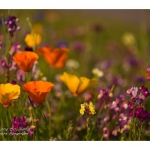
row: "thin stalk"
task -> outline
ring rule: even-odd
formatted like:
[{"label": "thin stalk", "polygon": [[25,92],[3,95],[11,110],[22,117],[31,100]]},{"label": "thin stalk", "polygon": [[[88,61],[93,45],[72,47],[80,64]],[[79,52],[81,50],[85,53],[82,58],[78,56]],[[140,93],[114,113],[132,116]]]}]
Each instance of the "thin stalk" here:
[{"label": "thin stalk", "polygon": [[90,129],[89,122],[90,124],[89,120],[90,122],[90,117],[87,117],[86,122],[87,132],[86,137],[85,137],[88,142],[90,139]]},{"label": "thin stalk", "polygon": [[47,131],[46,119],[44,115],[42,113],[38,107],[38,110],[42,118],[42,120],[44,127],[44,132],[46,140],[48,140],[48,131],[47,133],[48,129]]},{"label": "thin stalk", "polygon": [[34,37],[35,37],[34,34],[32,25],[29,18],[27,18],[27,21],[31,30],[31,32],[34,42],[33,50],[35,53],[36,47],[36,45]]}]

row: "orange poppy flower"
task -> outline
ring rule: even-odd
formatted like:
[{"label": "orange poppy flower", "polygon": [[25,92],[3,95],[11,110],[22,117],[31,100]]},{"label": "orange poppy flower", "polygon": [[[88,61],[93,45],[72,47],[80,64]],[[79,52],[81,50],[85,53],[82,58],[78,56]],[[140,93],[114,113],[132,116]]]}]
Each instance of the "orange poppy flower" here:
[{"label": "orange poppy flower", "polygon": [[28,93],[30,98],[36,105],[40,105],[44,100],[50,91],[53,86],[54,86],[51,82],[37,81],[33,81],[26,83],[23,85],[23,89]]},{"label": "orange poppy flower", "polygon": [[13,60],[17,63],[18,67],[25,72],[28,72],[33,65],[36,60],[38,59],[38,55],[36,53],[28,51],[22,51],[24,52],[20,52],[16,54],[13,56]]},{"label": "orange poppy flower", "polygon": [[41,48],[36,50],[38,51],[36,51],[38,54],[43,56],[45,60],[51,67],[55,67],[61,69],[64,65],[66,61],[68,58],[67,54],[66,54],[69,50],[66,48],[54,48],[45,47]]}]

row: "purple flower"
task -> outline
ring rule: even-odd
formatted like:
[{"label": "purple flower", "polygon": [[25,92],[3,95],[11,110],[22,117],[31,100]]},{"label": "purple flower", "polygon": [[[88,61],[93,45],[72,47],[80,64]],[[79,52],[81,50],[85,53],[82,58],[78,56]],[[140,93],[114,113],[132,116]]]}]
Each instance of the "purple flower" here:
[{"label": "purple flower", "polygon": [[145,97],[146,99],[150,94],[148,90],[149,89],[143,86],[139,88],[142,93]]},{"label": "purple flower", "polygon": [[10,61],[9,66],[7,63],[5,58],[2,58],[1,61],[1,66],[4,68],[11,68],[12,64],[12,61]]},{"label": "purple flower", "polygon": [[135,78],[135,82],[142,84],[144,84],[146,80],[145,79],[144,77],[139,77],[141,76]]},{"label": "purple flower", "polygon": [[20,69],[18,69],[17,72],[17,81],[24,82],[25,80],[25,73]]},{"label": "purple flower", "polygon": [[1,62],[1,66],[4,68],[8,67],[7,66],[6,60],[4,59],[2,59]]},{"label": "purple flower", "polygon": [[112,62],[109,58],[109,60],[102,61],[100,65],[100,69],[102,70],[106,70],[109,69],[112,64]]},{"label": "purple flower", "polygon": [[68,42],[66,41],[60,41],[57,43],[57,47],[62,48],[67,48],[68,46]]},{"label": "purple flower", "polygon": [[100,109],[100,108],[106,100],[107,103],[110,99],[110,97],[111,99],[113,95],[112,94],[110,91],[110,89],[106,88],[102,88],[104,89],[101,89],[99,93],[98,98],[99,99],[97,104],[96,105],[96,109]]},{"label": "purple flower", "polygon": [[145,120],[146,119],[150,119],[150,113],[147,113],[149,112],[145,110],[141,107],[140,107],[138,108],[137,108],[135,112],[135,116],[141,121]]},{"label": "purple flower", "polygon": [[128,93],[131,97],[133,102],[136,102],[137,105],[139,105],[143,103],[143,102],[150,94],[147,88],[143,86],[139,88],[135,87],[133,87],[127,90],[127,95]]},{"label": "purple flower", "polygon": [[30,128],[29,132],[27,133],[32,137],[33,137],[35,130],[36,126],[32,125]]},{"label": "purple flower", "polygon": [[20,50],[21,46],[21,45],[18,44],[20,43],[15,43],[11,48],[11,55],[13,55]]},{"label": "purple flower", "polygon": [[11,37],[15,36],[14,35],[14,32],[21,29],[20,28],[19,25],[18,27],[16,23],[20,20],[14,16],[10,16],[7,20],[8,21],[5,21],[6,26],[7,24],[8,30],[8,31]]},{"label": "purple flower", "polygon": [[110,132],[108,128],[106,127],[104,127],[102,131],[104,132],[103,138],[106,139],[108,139],[110,134]]},{"label": "purple flower", "polygon": [[0,49],[2,49],[3,45],[3,43],[4,42],[0,41]]},{"label": "purple flower", "polygon": [[125,62],[126,63],[133,67],[138,67],[139,65],[139,63],[136,58],[132,57],[128,56],[130,57],[126,57]]},{"label": "purple flower", "polygon": [[13,81],[12,79],[11,84],[15,85],[17,83],[14,79]]},{"label": "purple flower", "polygon": [[83,43],[80,41],[76,41],[72,43],[72,48],[77,52],[83,52],[85,47]]},{"label": "purple flower", "polygon": [[146,72],[149,73],[150,73],[150,68],[147,68]]},{"label": "purple flower", "polygon": [[11,122],[13,126],[12,126],[10,130],[10,134],[13,135],[14,133],[18,133],[19,131],[19,133],[26,132],[27,132],[27,128],[28,124],[26,120],[25,116],[17,117],[15,116],[12,120]]}]

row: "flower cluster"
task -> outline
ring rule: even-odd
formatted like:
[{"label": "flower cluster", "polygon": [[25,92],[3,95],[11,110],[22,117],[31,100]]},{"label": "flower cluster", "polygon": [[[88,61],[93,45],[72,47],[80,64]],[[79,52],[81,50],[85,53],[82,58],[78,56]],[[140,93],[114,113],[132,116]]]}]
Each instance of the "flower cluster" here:
[{"label": "flower cluster", "polygon": [[10,16],[5,23],[7,25],[8,29],[8,31],[11,37],[15,36],[14,35],[14,32],[18,30],[20,30],[20,29],[19,25],[18,27],[16,23],[20,20],[14,16]]},{"label": "flower cluster", "polygon": [[143,102],[150,94],[150,93],[146,87],[143,86],[139,88],[135,87],[131,87],[131,88],[127,90],[127,94],[129,94],[130,95],[133,102],[136,102],[137,105],[140,105],[142,102],[143,104]]},{"label": "flower cluster", "polygon": [[97,112],[95,112],[95,107],[92,102],[88,103],[85,103],[81,104],[80,114],[83,115],[85,113],[88,115],[93,115]]},{"label": "flower cluster", "polygon": [[143,86],[139,88],[135,87],[133,87],[127,90],[127,95],[128,93],[131,97],[132,101],[128,103],[130,110],[130,116],[133,116],[137,118],[141,121],[144,121],[146,119],[150,119],[150,113],[144,109],[145,105],[145,103],[144,103],[146,99],[150,94],[150,93],[146,87]]},{"label": "flower cluster", "polygon": [[10,130],[10,134],[13,135],[17,133],[21,133],[26,132],[27,133],[28,132],[27,129],[28,124],[26,120],[26,117],[25,116],[17,117],[15,116],[12,120],[11,122],[13,126],[12,126]]}]

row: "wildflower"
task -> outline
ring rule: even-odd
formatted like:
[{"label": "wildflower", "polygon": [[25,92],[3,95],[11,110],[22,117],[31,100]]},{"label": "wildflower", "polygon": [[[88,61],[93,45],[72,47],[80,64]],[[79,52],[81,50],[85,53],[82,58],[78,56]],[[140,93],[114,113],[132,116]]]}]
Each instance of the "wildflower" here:
[{"label": "wildflower", "polygon": [[26,128],[27,127],[27,123],[26,118],[25,116],[17,117],[16,116],[12,119],[11,123],[12,122],[14,128]]},{"label": "wildflower", "polygon": [[104,139],[108,139],[110,134],[110,132],[108,128],[109,127],[104,127],[103,130],[102,130],[104,135],[103,136]]},{"label": "wildflower", "polygon": [[122,40],[123,44],[129,46],[135,44],[135,38],[133,34],[131,33],[127,33],[129,32],[125,33],[122,37]]},{"label": "wildflower", "polygon": [[136,102],[136,104],[140,104],[144,102],[143,101],[150,95],[150,93],[146,87],[143,86],[139,88],[135,87],[133,87],[127,90],[127,95],[128,93],[131,97],[133,102]]},{"label": "wildflower", "polygon": [[57,43],[57,47],[62,48],[67,48],[68,46],[68,42],[66,41],[60,41]]},{"label": "wildflower", "polygon": [[34,33],[32,34],[27,34],[25,38],[25,42],[29,47],[33,47],[39,45],[40,44],[42,39],[40,34]]},{"label": "wildflower", "polygon": [[11,102],[13,102],[13,100],[17,99],[19,97],[20,93],[20,86],[18,85],[13,85],[9,83],[5,84],[0,84],[0,103],[1,103],[5,106],[3,107],[7,107],[11,105]]},{"label": "wildflower", "polygon": [[7,20],[6,22],[5,20],[5,23],[8,27],[8,31],[11,37],[15,36],[14,35],[14,32],[21,29],[20,28],[19,25],[18,27],[16,23],[20,20],[14,16],[10,16]]},{"label": "wildflower", "polygon": [[34,134],[34,130],[36,129],[36,126],[32,125],[31,125],[28,133],[29,133],[29,134],[32,138]]},{"label": "wildflower", "polygon": [[64,71],[63,75],[60,76],[60,80],[61,80],[66,84],[69,89],[74,95],[74,96],[78,96],[77,95],[82,93],[89,89],[91,87],[95,86],[97,83],[97,81],[93,79],[89,79],[85,77],[81,77],[79,78],[75,75],[69,74],[65,72]]},{"label": "wildflower", "polygon": [[147,80],[150,81],[150,68],[147,68],[146,72]]},{"label": "wildflower", "polygon": [[26,83],[23,85],[23,89],[29,94],[29,96],[33,103],[35,103],[35,105],[40,105],[44,100],[50,91],[53,86],[55,86],[50,82],[36,81],[33,81]]},{"label": "wildflower", "polygon": [[63,67],[65,63],[68,58],[67,54],[65,54],[69,51],[68,50],[67,48],[52,48],[44,47],[37,50],[37,52],[38,54],[43,56],[45,60],[51,67],[55,67],[61,69]]},{"label": "wildflower", "polygon": [[27,128],[28,124],[26,120],[26,117],[25,116],[17,117],[16,116],[12,119],[11,123],[14,125],[10,128],[10,135],[26,135],[24,134],[28,135],[28,130],[27,132],[28,129]]},{"label": "wildflower", "polygon": [[15,79],[14,81],[13,79],[11,82],[12,85],[15,85],[16,83]]},{"label": "wildflower", "polygon": [[15,54],[16,52],[20,51],[21,47],[22,46],[18,44],[20,43],[14,43],[16,44],[12,45],[11,50],[9,52],[11,56]]},{"label": "wildflower", "polygon": [[[143,107],[138,107],[135,111],[135,117],[136,117],[141,121],[145,120],[146,119],[150,119],[150,113],[142,108]],[[132,112],[132,114],[133,114],[133,113]]]},{"label": "wildflower", "polygon": [[79,62],[73,59],[69,59],[66,63],[66,65],[68,68],[77,69],[79,66]]},{"label": "wildflower", "polygon": [[88,105],[88,103],[81,104],[80,114],[83,115],[85,113],[89,115],[93,115],[97,112],[95,112],[95,107],[91,101]]},{"label": "wildflower", "polygon": [[3,58],[1,60],[1,65],[3,68],[7,68],[8,67],[7,64],[6,60]]},{"label": "wildflower", "polygon": [[129,70],[133,68],[131,67],[138,67],[139,66],[139,62],[138,62],[137,58],[136,58],[132,56],[128,56],[124,59],[124,63],[122,64],[124,64],[124,68],[128,71]]},{"label": "wildflower", "polygon": [[0,42],[0,50],[1,50],[3,46],[3,42],[1,40]]},{"label": "wildflower", "polygon": [[18,69],[16,73],[17,75],[17,81],[22,82],[26,81],[25,80],[25,75],[24,71],[23,71],[20,69]]},{"label": "wildflower", "polygon": [[98,109],[102,108],[101,107],[104,103],[104,102],[108,101],[107,102],[113,97],[113,94],[111,90],[107,88],[104,88],[100,90],[97,98],[98,98],[98,103],[97,101],[96,108]]},{"label": "wildflower", "polygon": [[92,73],[98,77],[101,77],[105,74],[97,68],[94,68],[92,71]]},{"label": "wildflower", "polygon": [[13,56],[13,60],[16,62],[20,69],[24,71],[24,72],[28,72],[32,66],[34,62],[38,59],[38,55],[36,53],[27,51],[22,52],[18,53]]}]

